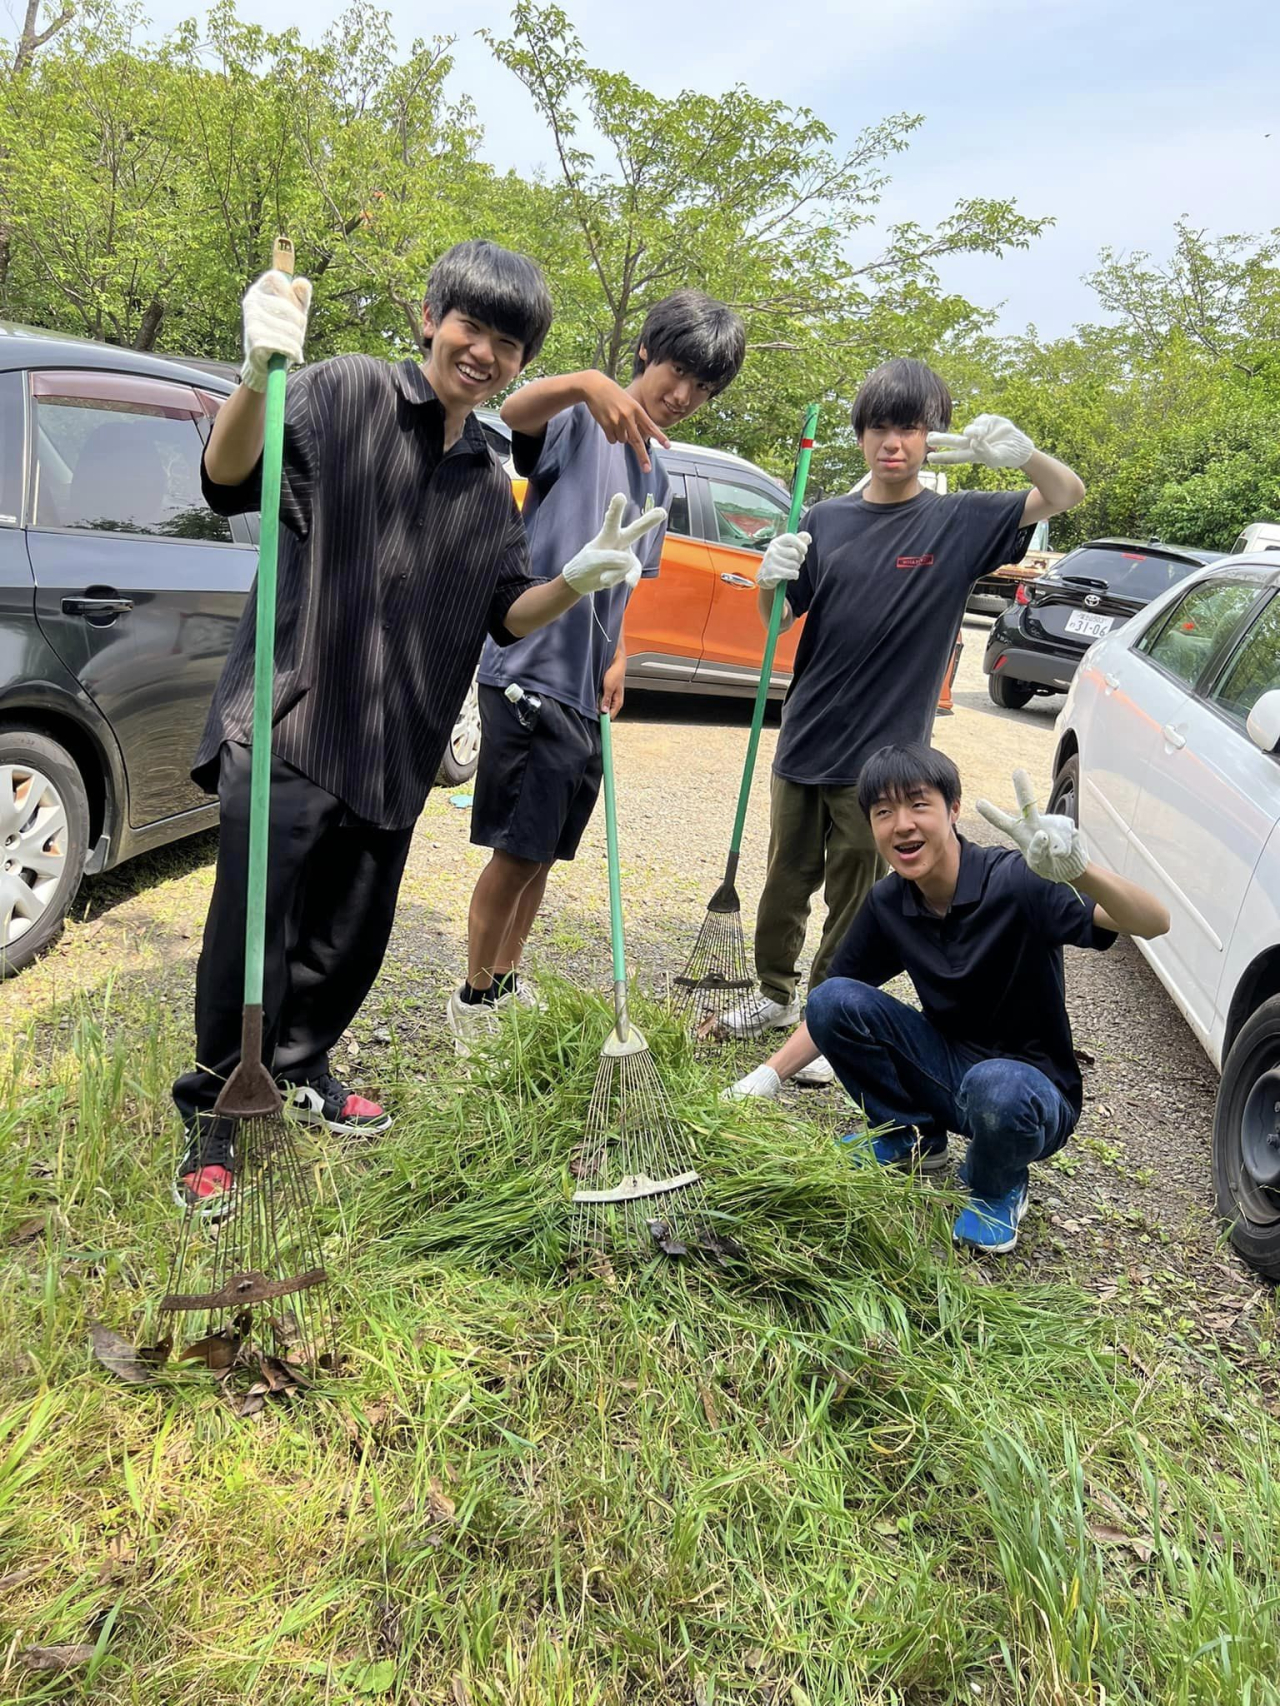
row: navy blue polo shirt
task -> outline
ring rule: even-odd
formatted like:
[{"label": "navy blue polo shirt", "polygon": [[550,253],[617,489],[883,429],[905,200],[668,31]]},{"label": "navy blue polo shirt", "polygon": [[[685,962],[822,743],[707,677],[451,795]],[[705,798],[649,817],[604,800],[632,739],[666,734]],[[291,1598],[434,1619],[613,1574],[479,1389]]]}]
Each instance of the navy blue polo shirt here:
[{"label": "navy blue polo shirt", "polygon": [[946,916],[930,913],[915,884],[894,873],[875,884],[832,960],[829,976],[854,979],[878,987],[904,971],[912,980],[925,1016],[946,1039],[976,1050],[982,1058],[1018,1058],[1040,1069],[1060,1091],[1079,1118],[1083,1093],[1066,1007],[1062,947],[1068,945],[1105,950],[1116,936],[1094,924],[1095,902],[1063,884],[1049,882],[1032,872],[1017,849],[980,846],[960,836],[961,856],[956,891]]}]

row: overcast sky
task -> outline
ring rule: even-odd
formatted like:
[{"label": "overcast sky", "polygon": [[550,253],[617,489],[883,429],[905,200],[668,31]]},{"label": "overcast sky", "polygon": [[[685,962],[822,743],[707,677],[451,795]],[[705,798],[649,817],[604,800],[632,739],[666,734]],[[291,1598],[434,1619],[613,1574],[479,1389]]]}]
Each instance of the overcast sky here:
[{"label": "overcast sky", "polygon": [[[589,59],[669,96],[686,87],[716,93],[741,80],[758,93],[811,106],[848,145],[863,126],[897,110],[919,112],[926,118],[908,153],[895,161],[884,213],[930,224],[964,195],[1014,196],[1025,213],[1054,216],[1058,224],[1029,251],[1000,260],[966,256],[947,264],[943,283],[984,305],[999,306],[1004,328],[1056,335],[1097,314],[1092,294],[1081,281],[1102,248],[1168,250],[1174,220],[1183,214],[1215,233],[1260,231],[1280,224],[1280,4],[1275,0],[1127,0],[914,0],[913,4],[820,0],[780,5],[774,0],[645,0],[561,0],[582,36]],[[418,35],[458,34],[453,90],[471,95],[486,131],[484,153],[497,165],[527,171],[549,160],[548,139],[519,83],[492,60],[473,31],[508,24],[509,4],[390,0],[389,8],[402,43]],[[314,36],[343,9],[340,0],[240,0],[240,15],[276,29],[304,18]],[[158,32],[198,9],[177,0],[153,0],[148,9]]]}]

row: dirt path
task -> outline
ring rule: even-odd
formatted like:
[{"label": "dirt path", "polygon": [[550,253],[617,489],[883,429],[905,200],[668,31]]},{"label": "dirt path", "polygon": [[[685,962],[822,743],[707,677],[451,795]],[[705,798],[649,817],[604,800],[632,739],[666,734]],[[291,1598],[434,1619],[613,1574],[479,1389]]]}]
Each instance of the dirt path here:
[{"label": "dirt path", "polygon": [[[1166,1334],[1191,1346],[1225,1345],[1277,1391],[1275,1301],[1222,1244],[1212,1210],[1209,1150],[1216,1073],[1136,949],[1122,942],[1106,956],[1069,951],[1069,1000],[1078,1047],[1086,1054],[1086,1111],[1073,1145],[1036,1177],[1035,1210],[1011,1265],[1030,1274],[1067,1274],[1107,1301],[1122,1294],[1138,1301]],[[735,702],[635,694],[616,730],[624,888],[631,960],[643,979],[657,985],[681,963],[721,872],[745,745],[750,706]],[[187,1012],[216,843],[211,835],[136,862],[86,887],[77,920],[47,959],[0,989],[0,1028],[56,1023],[68,998],[81,992],[112,1001],[119,1023],[130,1023],[134,1001],[158,997]],[[357,1082],[377,1088],[388,1028],[424,1055],[447,1045],[442,1006],[461,965],[467,902],[486,855],[469,844],[469,814],[439,791],[431,797],[415,838],[388,964],[354,1029],[355,1053],[334,1063]],[[938,719],[934,739],[960,765],[967,799],[1011,800],[1011,769],[1025,766],[1047,797],[1058,699],[1038,700],[1021,712],[998,711],[989,701],[980,667],[986,623],[969,624],[952,716]],[[602,812],[597,814],[576,863],[554,874],[534,958],[600,988],[608,982],[607,899]],[[739,886],[751,921],[767,840],[767,768],[777,739],[777,710],[766,725]],[[842,1119],[843,1094],[837,1091],[791,1093],[832,1123]],[[961,826],[977,840],[993,838],[986,824],[967,808]]]}]

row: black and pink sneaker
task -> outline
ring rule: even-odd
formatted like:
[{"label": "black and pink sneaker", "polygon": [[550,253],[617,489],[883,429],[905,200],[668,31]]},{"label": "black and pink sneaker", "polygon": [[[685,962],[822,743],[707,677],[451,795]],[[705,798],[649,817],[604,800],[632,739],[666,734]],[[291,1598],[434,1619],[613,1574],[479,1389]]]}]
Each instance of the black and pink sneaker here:
[{"label": "black and pink sneaker", "polygon": [[343,1135],[373,1135],[387,1130],[392,1123],[391,1116],[379,1105],[353,1092],[330,1075],[324,1074],[304,1083],[282,1085],[286,1106],[302,1123],[326,1126],[333,1133]]},{"label": "black and pink sneaker", "polygon": [[216,1223],[228,1215],[232,1210],[235,1161],[232,1123],[227,1120],[196,1116],[186,1125],[187,1143],[174,1181],[173,1194],[178,1207],[195,1212],[211,1223]]}]

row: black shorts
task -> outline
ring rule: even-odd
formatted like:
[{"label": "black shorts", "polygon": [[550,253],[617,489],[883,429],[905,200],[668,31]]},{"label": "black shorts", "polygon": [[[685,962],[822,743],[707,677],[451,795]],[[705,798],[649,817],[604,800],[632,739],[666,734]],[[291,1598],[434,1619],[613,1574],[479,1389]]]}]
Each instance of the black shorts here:
[{"label": "black shorts", "polygon": [[594,808],[602,778],[600,723],[543,694],[537,712],[526,701],[512,706],[501,689],[481,683],[478,690],[482,737],[472,808],[471,841],[528,861],[543,863],[573,858]]}]

